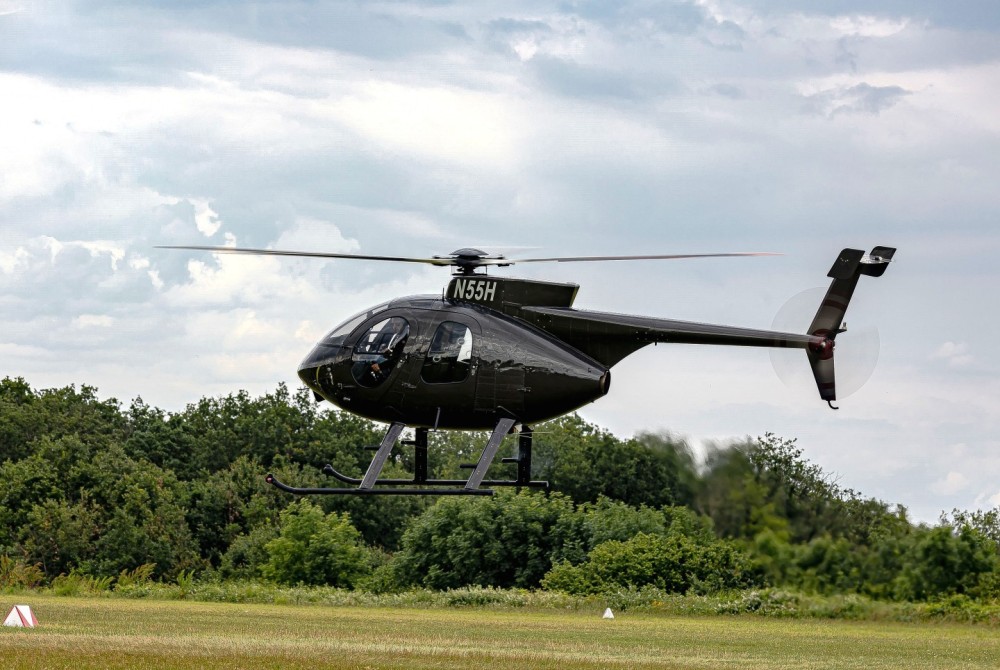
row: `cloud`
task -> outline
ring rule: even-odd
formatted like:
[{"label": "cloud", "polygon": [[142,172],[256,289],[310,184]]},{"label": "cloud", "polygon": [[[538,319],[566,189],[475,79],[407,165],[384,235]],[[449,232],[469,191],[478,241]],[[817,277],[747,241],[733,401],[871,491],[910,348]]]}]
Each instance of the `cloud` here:
[{"label": "cloud", "polygon": [[22,247],[18,247],[10,251],[4,251],[0,248],[0,272],[7,274],[12,274],[19,266],[24,264],[29,259],[30,255],[28,251]]},{"label": "cloud", "polygon": [[486,26],[486,40],[495,44],[497,48],[512,51],[520,60],[525,61],[531,60],[538,52],[544,42],[554,35],[554,29],[545,21],[507,18],[498,18],[488,22]]},{"label": "cloud", "polygon": [[115,320],[111,317],[106,315],[100,315],[84,314],[75,318],[72,323],[73,327],[78,329],[95,328],[93,327],[109,328],[114,325]]},{"label": "cloud", "polygon": [[969,352],[969,347],[967,343],[961,342],[946,341],[939,346],[930,356],[931,360],[936,360],[943,361],[949,366],[955,368],[959,368],[968,366],[973,363],[975,359]]},{"label": "cloud", "polygon": [[836,30],[846,36],[878,37],[882,38],[894,35],[904,30],[910,22],[907,18],[890,18],[861,14],[854,15],[842,15],[834,17],[831,21],[831,26]]},{"label": "cloud", "polygon": [[502,98],[493,94],[447,87],[426,87],[384,82],[369,82],[356,87],[353,92],[337,101],[330,108],[336,119],[374,144],[392,152],[435,160],[444,160],[468,164],[505,165],[511,163],[516,145],[516,124],[509,112],[510,108]]},{"label": "cloud", "polygon": [[[935,26],[975,31],[979,30],[994,31],[1000,28],[1000,16],[991,3],[978,1],[945,3],[934,0],[835,0],[809,4],[809,14],[829,17],[839,21],[851,20],[847,17],[857,17],[856,22],[873,21],[890,23],[903,20],[927,22]],[[802,11],[802,4],[793,0],[742,0],[739,5],[746,8],[753,8],[762,15],[775,16]]]},{"label": "cloud", "polygon": [[943,478],[933,483],[930,487],[934,492],[944,496],[949,496],[957,494],[967,489],[970,483],[967,477],[959,472],[951,471]]},{"label": "cloud", "polygon": [[195,206],[195,223],[198,230],[206,237],[212,237],[222,227],[222,222],[219,218],[217,213],[212,209],[207,201],[196,199],[188,199]]},{"label": "cloud", "polygon": [[840,87],[826,90],[804,96],[805,103],[803,109],[808,113],[817,114],[831,118],[841,114],[864,114],[876,116],[892,107],[911,92],[899,86],[874,86],[864,82],[848,87]]}]

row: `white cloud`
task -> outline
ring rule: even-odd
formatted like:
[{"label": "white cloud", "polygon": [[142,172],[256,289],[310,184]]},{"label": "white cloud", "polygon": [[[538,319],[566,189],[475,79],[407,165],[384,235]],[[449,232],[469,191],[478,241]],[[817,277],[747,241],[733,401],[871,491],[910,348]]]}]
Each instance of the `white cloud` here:
[{"label": "white cloud", "polygon": [[908,26],[909,20],[905,18],[899,19],[889,19],[875,16],[863,15],[846,15],[836,17],[831,20],[831,25],[834,30],[844,35],[870,37],[888,37],[901,32]]},{"label": "white cloud", "polygon": [[18,267],[24,265],[30,256],[27,250],[22,247],[19,247],[10,252],[5,252],[0,249],[0,272],[7,274],[13,274]]},{"label": "white cloud", "polygon": [[934,492],[944,496],[951,496],[966,490],[969,486],[969,481],[967,477],[959,472],[951,471],[944,478],[940,479],[932,484],[931,488]]},{"label": "white cloud", "polygon": [[929,357],[933,360],[940,360],[945,362],[951,367],[959,368],[968,366],[974,362],[974,358],[969,352],[969,345],[965,342],[960,342],[946,341],[937,348]]},{"label": "white cloud", "polygon": [[408,86],[393,82],[362,82],[354,91],[333,103],[331,108],[339,119],[370,142],[374,142],[385,149],[430,158],[480,165],[509,165],[516,154],[517,120],[510,116],[511,103],[491,93],[440,86],[436,87]]},{"label": "white cloud", "polygon": [[107,254],[110,260],[112,270],[118,270],[118,264],[125,258],[125,250],[121,244],[116,242],[104,240],[94,240],[92,241],[77,241],[64,243],[68,245],[77,245],[89,251],[92,257],[98,257],[102,255]]},{"label": "white cloud", "polygon": [[831,117],[844,113],[877,115],[890,108],[910,92],[898,86],[873,86],[865,81],[851,86],[825,90],[805,96],[808,110],[819,112],[826,116]]},{"label": "white cloud", "polygon": [[5,16],[18,13],[24,11],[24,6],[19,2],[15,2],[11,0],[3,0],[0,4],[0,16]]},{"label": "white cloud", "polygon": [[84,314],[75,318],[72,323],[73,327],[77,329],[96,328],[94,327],[105,328],[109,328],[114,325],[115,321],[111,316],[103,315]]},{"label": "white cloud", "polygon": [[207,200],[188,198],[189,202],[195,207],[195,221],[197,229],[206,237],[211,237],[221,228],[222,222],[218,215],[210,206]]},{"label": "white cloud", "polygon": [[[291,226],[280,234],[273,247],[279,249],[312,252],[347,253],[358,252],[360,248],[358,240],[345,238],[338,226],[330,222],[311,217],[297,217]],[[347,217],[356,216],[367,216],[370,210],[357,210],[353,212],[348,212]]]},{"label": "white cloud", "polygon": [[159,290],[163,288],[165,284],[160,277],[158,270],[149,270],[147,273],[151,283],[155,289]]}]

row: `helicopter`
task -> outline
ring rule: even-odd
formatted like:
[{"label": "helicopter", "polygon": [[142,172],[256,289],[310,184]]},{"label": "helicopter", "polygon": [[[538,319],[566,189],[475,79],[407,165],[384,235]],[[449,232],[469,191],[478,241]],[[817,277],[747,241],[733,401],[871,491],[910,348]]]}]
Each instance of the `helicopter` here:
[{"label": "helicopter", "polygon": [[[473,248],[461,248],[447,255],[422,258],[208,246],[167,246],[159,248],[242,254],[415,263],[453,268],[453,275],[441,294],[403,297],[378,304],[345,320],[317,342],[298,367],[298,376],[318,400],[375,421],[389,424],[363,477],[350,477],[327,464],[322,471],[349,486],[309,488],[290,486],[268,473],[266,481],[284,492],[300,495],[492,495],[494,486],[549,489],[548,482],[531,480],[532,425],[570,412],[609,393],[612,367],[630,354],[652,343],[679,343],[804,349],[821,399],[837,410],[834,354],[837,335],[845,331],[843,319],[860,276],[881,277],[897,249],[878,245],[869,252],[845,247],[827,274],[832,280],[806,332],[791,333],[574,309],[579,285],[486,274],[487,268],[546,262],[588,262],[776,255],[758,252],[618,256],[588,256],[514,259]],[[490,435],[477,462],[461,466],[472,470],[467,479],[435,479],[427,477],[428,432],[432,430],[490,430]],[[413,479],[381,478],[381,472],[397,442],[414,447]],[[501,461],[517,465],[514,479],[485,479],[505,436],[517,433],[517,454]],[[405,428],[413,428],[413,440],[400,440]]]}]

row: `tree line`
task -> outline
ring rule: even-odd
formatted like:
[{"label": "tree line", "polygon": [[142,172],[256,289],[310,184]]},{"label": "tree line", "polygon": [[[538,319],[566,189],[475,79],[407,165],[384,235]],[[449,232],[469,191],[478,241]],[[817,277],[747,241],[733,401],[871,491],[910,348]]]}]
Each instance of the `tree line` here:
[{"label": "tree line", "polygon": [[[363,473],[370,455],[361,446],[379,443],[383,427],[316,404],[305,388],[292,392],[284,386],[257,398],[244,392],[200,400],[172,413],[134,399],[127,407],[87,386],[37,390],[18,377],[0,382],[0,587],[49,583],[61,575],[78,574],[113,580],[142,572],[165,580],[193,574],[203,579],[253,579],[288,584],[322,584],[379,591],[456,588],[467,585],[551,589],[580,595],[647,586],[668,592],[699,593],[772,585],[821,594],[857,593],[880,599],[921,601],[955,594],[988,601],[1000,597],[1000,510],[950,513],[934,525],[911,523],[905,509],[842,488],[791,440],[769,435],[712,448],[701,462],[683,440],[662,432],[623,440],[573,415],[534,427],[534,478],[551,481],[553,493],[502,491],[492,498],[358,497],[327,496],[296,499],[264,483],[266,471],[302,486],[330,486],[320,469],[327,462],[343,472]],[[463,478],[462,463],[476,461],[486,434],[432,432],[428,465],[433,477]],[[408,477],[413,454],[399,449],[383,471],[388,476]]]}]

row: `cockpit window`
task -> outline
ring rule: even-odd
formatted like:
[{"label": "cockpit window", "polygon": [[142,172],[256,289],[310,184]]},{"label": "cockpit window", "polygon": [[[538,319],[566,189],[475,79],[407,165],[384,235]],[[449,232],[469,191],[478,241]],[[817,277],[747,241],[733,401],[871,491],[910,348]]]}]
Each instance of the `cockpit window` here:
[{"label": "cockpit window", "polygon": [[372,326],[359,340],[355,346],[353,356],[352,374],[359,385],[369,388],[376,387],[386,380],[399,361],[409,333],[409,323],[401,317],[391,317],[380,321]]},{"label": "cockpit window", "polygon": [[448,383],[464,381],[469,375],[472,357],[472,334],[468,327],[456,322],[444,321],[437,329],[434,335],[421,371],[421,378],[428,383]]},{"label": "cockpit window", "polygon": [[342,323],[332,330],[323,340],[324,343],[332,345],[342,344],[345,338],[350,334],[364,321],[378,313],[388,308],[388,301],[368,310],[359,313]]}]

